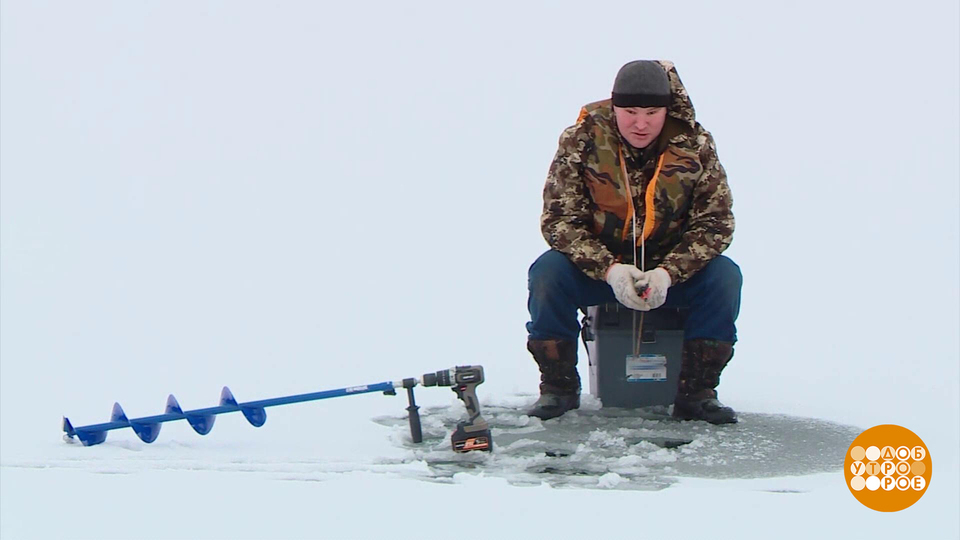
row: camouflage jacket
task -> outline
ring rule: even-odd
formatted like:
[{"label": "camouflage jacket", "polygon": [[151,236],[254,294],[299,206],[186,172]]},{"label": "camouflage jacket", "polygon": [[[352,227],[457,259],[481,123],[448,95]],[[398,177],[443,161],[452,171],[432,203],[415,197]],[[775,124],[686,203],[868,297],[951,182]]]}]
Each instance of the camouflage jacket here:
[{"label": "camouflage jacket", "polygon": [[656,141],[642,151],[630,146],[619,133],[610,99],[583,106],[578,122],[564,131],[546,180],[541,226],[544,237],[551,247],[564,253],[590,278],[603,280],[610,266],[617,262],[634,263],[633,216],[637,218],[637,254],[645,253],[645,269],[665,268],[674,284],[684,282],[730,245],[734,228],[732,199],[725,172],[718,159],[713,138],[696,120],[693,106],[672,62],[660,62],[668,72],[673,97],[662,132]]}]

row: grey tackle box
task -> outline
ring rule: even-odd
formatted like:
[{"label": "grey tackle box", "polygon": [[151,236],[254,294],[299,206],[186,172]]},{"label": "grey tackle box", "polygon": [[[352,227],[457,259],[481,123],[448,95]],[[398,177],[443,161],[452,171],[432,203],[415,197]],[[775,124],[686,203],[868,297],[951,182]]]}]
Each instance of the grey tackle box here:
[{"label": "grey tackle box", "polygon": [[583,319],[582,336],[589,357],[589,379],[590,393],[601,400],[604,407],[635,408],[656,405],[669,405],[673,403],[676,393],[679,374],[687,310],[680,308],[661,308],[645,313],[638,358],[627,359],[634,353],[634,321],[639,326],[640,314],[617,303],[588,307]]}]

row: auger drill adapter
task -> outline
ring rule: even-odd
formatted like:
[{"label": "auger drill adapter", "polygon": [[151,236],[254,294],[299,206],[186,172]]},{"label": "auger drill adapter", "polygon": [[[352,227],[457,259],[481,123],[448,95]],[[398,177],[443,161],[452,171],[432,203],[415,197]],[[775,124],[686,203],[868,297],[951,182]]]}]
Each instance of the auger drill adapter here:
[{"label": "auger drill adapter", "polygon": [[462,453],[475,450],[492,451],[492,439],[488,423],[481,417],[480,406],[476,394],[476,386],[484,382],[483,366],[458,366],[453,368],[423,375],[422,379],[424,387],[435,386],[441,386],[452,387],[458,398],[464,402],[469,416],[467,421],[459,422],[455,431],[451,437],[453,451]]}]

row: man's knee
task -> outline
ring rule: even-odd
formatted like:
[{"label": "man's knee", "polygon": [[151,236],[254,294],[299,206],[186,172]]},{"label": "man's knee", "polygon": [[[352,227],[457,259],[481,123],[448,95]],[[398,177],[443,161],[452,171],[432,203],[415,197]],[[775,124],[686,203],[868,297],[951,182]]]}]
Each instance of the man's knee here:
[{"label": "man's knee", "polygon": [[574,281],[575,277],[573,273],[576,269],[566,255],[556,250],[549,250],[542,254],[530,267],[528,273],[528,286],[531,292],[535,294],[539,292],[547,293],[561,287],[568,286]]},{"label": "man's knee", "polygon": [[739,298],[742,285],[742,274],[738,265],[731,259],[723,255],[719,255],[708,263],[702,270],[704,284],[708,287],[729,296]]}]

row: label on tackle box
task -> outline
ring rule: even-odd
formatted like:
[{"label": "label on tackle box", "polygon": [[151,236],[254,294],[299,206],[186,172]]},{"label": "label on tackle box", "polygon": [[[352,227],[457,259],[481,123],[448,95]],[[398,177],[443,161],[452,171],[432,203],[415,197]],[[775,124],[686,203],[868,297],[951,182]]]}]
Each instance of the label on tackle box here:
[{"label": "label on tackle box", "polygon": [[630,355],[626,357],[626,378],[627,382],[650,382],[665,381],[667,377],[667,361],[665,356],[657,354],[642,354],[637,356]]}]

